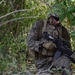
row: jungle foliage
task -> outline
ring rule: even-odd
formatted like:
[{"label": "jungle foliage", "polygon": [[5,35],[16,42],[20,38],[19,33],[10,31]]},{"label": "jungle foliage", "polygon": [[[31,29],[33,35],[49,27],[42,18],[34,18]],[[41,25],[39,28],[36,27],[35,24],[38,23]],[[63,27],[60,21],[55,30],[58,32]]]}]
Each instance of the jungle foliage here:
[{"label": "jungle foliage", "polygon": [[73,51],[75,48],[75,0],[0,0],[0,75],[9,75],[13,73],[16,74],[22,72],[24,72],[27,68],[27,64],[28,66],[31,62],[31,60],[28,54],[27,46],[26,45],[26,41],[28,33],[33,23],[38,20],[42,19],[47,18],[47,17],[49,13],[53,13],[54,12],[59,14],[60,18],[60,20],[64,26],[68,29],[71,37],[71,43]]}]

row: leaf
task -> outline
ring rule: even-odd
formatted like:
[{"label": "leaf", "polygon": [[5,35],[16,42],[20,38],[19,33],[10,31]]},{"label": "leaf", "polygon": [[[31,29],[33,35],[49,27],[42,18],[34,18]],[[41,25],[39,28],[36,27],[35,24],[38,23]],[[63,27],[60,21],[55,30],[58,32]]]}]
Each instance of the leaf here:
[{"label": "leaf", "polygon": [[75,26],[75,21],[74,19],[71,23],[71,26]]},{"label": "leaf", "polygon": [[65,15],[64,10],[61,10],[59,14],[60,19],[61,23],[65,18]]},{"label": "leaf", "polygon": [[71,31],[71,36],[74,37],[75,37],[75,31],[73,31],[72,33]]},{"label": "leaf", "polygon": [[69,20],[73,20],[74,16],[73,14],[67,11],[66,13],[67,17]]},{"label": "leaf", "polygon": [[67,0],[68,5],[71,5],[71,0]]},{"label": "leaf", "polygon": [[64,0],[63,3],[66,7],[66,1]]},{"label": "leaf", "polygon": [[68,8],[68,12],[75,12],[75,6],[71,6],[69,7]]},{"label": "leaf", "polygon": [[61,4],[57,4],[53,5],[53,7],[60,8],[65,8],[63,7],[64,5],[60,3]]},{"label": "leaf", "polygon": [[8,73],[6,74],[11,75],[12,71],[8,71]]}]

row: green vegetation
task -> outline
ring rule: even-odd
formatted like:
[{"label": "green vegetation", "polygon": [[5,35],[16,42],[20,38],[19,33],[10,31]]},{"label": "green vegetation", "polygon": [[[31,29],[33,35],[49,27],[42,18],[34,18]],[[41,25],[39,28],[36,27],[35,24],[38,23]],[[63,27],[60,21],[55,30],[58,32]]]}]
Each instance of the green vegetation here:
[{"label": "green vegetation", "polygon": [[[33,23],[38,20],[42,19],[47,18],[48,14],[52,12],[55,12],[59,14],[60,18],[60,20],[64,26],[68,28],[69,32],[70,32],[71,40],[72,49],[74,50],[75,48],[75,0],[1,0],[0,3],[0,75],[9,75],[13,73],[14,74],[20,73],[22,75],[21,73],[24,73],[27,69],[30,64],[32,59],[29,57],[28,52],[26,45],[26,41],[28,33]],[[31,68],[33,69],[34,65],[33,64]],[[28,71],[27,73],[29,73]]]}]

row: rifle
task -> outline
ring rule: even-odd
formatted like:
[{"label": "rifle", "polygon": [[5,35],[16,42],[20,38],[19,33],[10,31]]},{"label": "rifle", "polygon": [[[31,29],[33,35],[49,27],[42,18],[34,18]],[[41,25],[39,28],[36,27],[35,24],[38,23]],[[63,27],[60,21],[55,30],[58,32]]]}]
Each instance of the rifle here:
[{"label": "rifle", "polygon": [[54,58],[55,60],[59,58],[61,55],[65,55],[67,57],[75,64],[75,59],[72,57],[70,56],[73,54],[72,50],[67,47],[68,44],[69,46],[69,42],[63,39],[57,38],[55,38],[51,36],[46,32],[43,32],[43,36],[46,40],[51,41],[57,46],[57,50],[54,56]]}]

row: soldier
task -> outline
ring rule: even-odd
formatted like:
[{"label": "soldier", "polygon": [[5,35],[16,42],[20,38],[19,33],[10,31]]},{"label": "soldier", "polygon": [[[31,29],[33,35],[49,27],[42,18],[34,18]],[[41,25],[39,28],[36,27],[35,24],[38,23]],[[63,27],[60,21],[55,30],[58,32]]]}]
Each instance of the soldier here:
[{"label": "soldier", "polygon": [[[69,59],[63,55],[61,57],[60,56],[58,60],[53,60],[54,55],[57,49],[55,48],[57,48],[55,44],[51,41],[47,41],[47,40],[43,38],[43,32],[48,32],[48,35],[49,33],[52,37],[61,38],[62,38],[70,42],[70,37],[68,32],[66,28],[63,26],[62,25],[59,20],[59,16],[56,14],[50,14],[47,20],[42,20],[35,22],[31,29],[27,39],[27,44],[29,51],[30,55],[34,56],[32,57],[35,58],[35,64],[38,70],[37,74],[35,75],[52,75],[51,73],[47,72],[47,69],[51,69],[50,68],[52,65],[58,67],[58,68],[60,67],[64,68],[63,67],[68,70],[69,70],[70,73],[68,74],[72,75],[71,67],[71,63]],[[66,71],[63,71],[60,75],[67,75]],[[57,75],[59,74],[54,73],[53,75]],[[70,45],[67,47],[71,47]],[[42,47],[44,48],[41,48]]]}]

